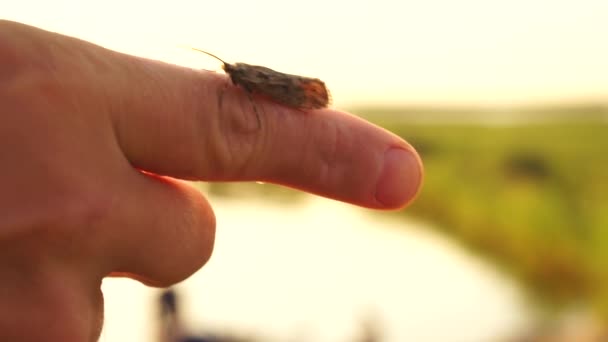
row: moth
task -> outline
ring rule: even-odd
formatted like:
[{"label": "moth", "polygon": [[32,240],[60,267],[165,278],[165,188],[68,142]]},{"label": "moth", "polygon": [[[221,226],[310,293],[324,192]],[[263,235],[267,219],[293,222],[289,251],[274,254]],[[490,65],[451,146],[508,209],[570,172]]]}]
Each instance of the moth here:
[{"label": "moth", "polygon": [[271,69],[266,67],[242,63],[237,63],[231,64],[208,52],[196,48],[192,48],[193,50],[204,53],[218,60],[223,63],[222,68],[229,76],[233,84],[242,88],[247,92],[250,97],[253,94],[264,96],[275,102],[294,108],[302,110],[309,110],[325,108],[329,105],[330,95],[326,87],[324,82],[319,79],[283,73]]}]

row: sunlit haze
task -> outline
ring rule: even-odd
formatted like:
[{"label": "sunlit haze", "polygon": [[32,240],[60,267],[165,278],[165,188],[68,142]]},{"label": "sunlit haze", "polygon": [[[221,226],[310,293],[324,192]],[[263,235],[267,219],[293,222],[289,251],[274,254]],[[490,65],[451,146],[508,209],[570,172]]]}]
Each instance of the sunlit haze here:
[{"label": "sunlit haze", "polygon": [[322,78],[329,85],[336,106],[376,105],[381,106],[419,104],[500,104],[602,100],[608,97],[608,2],[604,0],[557,1],[553,0],[462,0],[397,1],[393,0],[355,1],[310,0],[297,2],[276,0],[254,1],[125,1],[109,0],[96,2],[68,0],[45,1],[27,0],[13,1],[1,0],[2,17],[85,39],[115,50],[196,68],[219,70],[219,64],[207,56],[190,51],[183,46],[193,46],[210,51],[228,61],[265,65],[277,70]]}]

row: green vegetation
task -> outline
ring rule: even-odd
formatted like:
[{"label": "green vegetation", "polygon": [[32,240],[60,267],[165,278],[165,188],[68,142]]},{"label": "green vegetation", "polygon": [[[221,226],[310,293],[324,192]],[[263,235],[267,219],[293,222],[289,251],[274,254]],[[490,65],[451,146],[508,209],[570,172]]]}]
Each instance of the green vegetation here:
[{"label": "green vegetation", "polygon": [[[553,304],[582,299],[591,303],[605,315],[608,311],[608,125],[597,118],[608,117],[605,107],[586,107],[584,114],[576,113],[576,108],[558,111],[560,120],[549,123],[522,124],[509,126],[464,124],[413,124],[386,110],[376,117],[371,110],[367,118],[405,138],[421,153],[425,166],[425,185],[417,201],[403,213],[417,216],[438,224],[441,228],[475,250],[493,258],[518,276],[548,303]],[[578,114],[587,119],[576,122],[562,118],[576,118]]]}]

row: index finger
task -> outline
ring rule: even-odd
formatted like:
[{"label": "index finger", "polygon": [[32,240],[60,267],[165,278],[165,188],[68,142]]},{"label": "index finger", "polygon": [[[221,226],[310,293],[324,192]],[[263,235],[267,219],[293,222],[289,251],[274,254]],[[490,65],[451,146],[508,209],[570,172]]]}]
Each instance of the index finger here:
[{"label": "index finger", "polygon": [[[154,70],[159,74],[176,75],[168,78],[179,82],[160,92],[157,98],[166,98],[168,109],[158,110],[163,104],[133,101],[133,106],[141,108],[128,112],[142,114],[137,123],[133,122],[132,127],[146,126],[147,135],[120,134],[127,155],[138,160],[138,165],[150,170],[180,177],[207,180],[236,181],[258,180],[285,185],[324,196],[368,207],[389,209],[400,208],[411,202],[421,186],[422,164],[418,155],[412,147],[400,138],[389,132],[347,113],[329,109],[304,112],[254,97],[252,103],[243,89],[229,85],[225,76],[206,72],[194,72],[169,65],[153,64]],[[152,148],[144,149],[142,144],[157,144]],[[261,120],[261,127],[257,128],[257,114]],[[141,66],[148,65],[148,61],[140,60]],[[141,151],[150,151],[149,156]]]},{"label": "index finger", "polygon": [[[385,130],[349,114],[329,109],[304,112],[253,96],[253,102],[244,90],[231,84],[226,75],[186,68],[114,52],[89,43],[66,37],[53,39],[62,47],[55,56],[55,63],[69,73],[71,68],[80,70],[79,78],[68,85],[78,96],[97,97],[107,110],[116,133],[116,138],[125,156],[135,167],[151,172],[178,178],[214,181],[250,181],[257,180],[281,184],[324,196],[371,208],[390,209],[403,207],[414,198],[420,187],[422,176],[422,164],[418,155],[412,147],[400,138]],[[260,115],[261,125],[257,125],[256,112]]]}]

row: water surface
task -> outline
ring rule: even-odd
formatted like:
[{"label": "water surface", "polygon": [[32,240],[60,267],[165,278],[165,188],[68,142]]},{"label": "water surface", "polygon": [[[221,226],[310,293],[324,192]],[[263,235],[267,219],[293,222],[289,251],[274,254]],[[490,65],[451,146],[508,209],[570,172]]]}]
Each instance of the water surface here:
[{"label": "water surface", "polygon": [[[362,322],[372,322],[382,333],[382,341],[481,342],[502,340],[526,326],[529,315],[522,291],[512,280],[496,271],[491,265],[466,252],[453,242],[433,232],[422,223],[394,218],[382,219],[382,215],[370,215],[370,211],[312,196],[296,205],[286,205],[265,201],[210,199],[216,211],[218,228],[214,255],[205,267],[179,286],[187,322],[194,329],[216,329],[264,335],[266,341],[352,341],[360,332]],[[105,281],[103,287],[106,300],[106,322],[101,341],[155,341],[156,290],[150,289],[129,280],[110,279]]]}]

